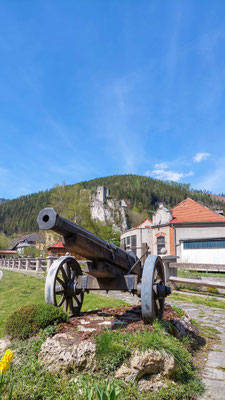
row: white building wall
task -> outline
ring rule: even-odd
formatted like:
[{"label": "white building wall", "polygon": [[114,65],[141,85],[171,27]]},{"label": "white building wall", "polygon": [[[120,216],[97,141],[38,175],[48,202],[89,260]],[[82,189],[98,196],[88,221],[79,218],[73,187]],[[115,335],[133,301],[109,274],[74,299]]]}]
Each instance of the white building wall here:
[{"label": "white building wall", "polygon": [[176,226],[176,253],[179,258],[178,261],[183,263],[187,262],[194,263],[206,263],[225,264],[225,249],[184,249],[183,240],[190,240],[197,239],[195,240],[208,239],[212,239],[225,238],[225,226],[213,226],[210,224],[208,224],[204,227],[192,227],[194,226],[186,227],[182,227]]},{"label": "white building wall", "polygon": [[[152,235],[151,228],[149,227],[144,228],[140,227],[138,228],[129,230],[121,235],[121,241],[123,241],[123,239],[130,238],[132,237],[130,236],[136,236],[136,254],[139,259],[141,257],[143,252],[142,249],[142,244],[146,242],[151,251],[152,247]],[[129,247],[129,246],[130,245],[126,246]]]},{"label": "white building wall", "polygon": [[180,258],[178,262],[187,263],[197,263],[216,264],[225,264],[225,249],[184,249],[183,244],[182,242],[181,249],[181,260]]},{"label": "white building wall", "polygon": [[168,226],[162,226],[164,227],[152,228],[152,237],[153,235],[152,242],[152,253],[153,255],[157,255],[157,236],[160,236],[162,233],[163,237],[165,234],[165,247],[167,251],[166,255],[170,255],[170,227]]},{"label": "white building wall", "polygon": [[169,210],[164,207],[162,203],[159,206],[159,207],[155,213],[153,215],[153,225],[157,225],[166,224],[172,219],[172,215]]}]

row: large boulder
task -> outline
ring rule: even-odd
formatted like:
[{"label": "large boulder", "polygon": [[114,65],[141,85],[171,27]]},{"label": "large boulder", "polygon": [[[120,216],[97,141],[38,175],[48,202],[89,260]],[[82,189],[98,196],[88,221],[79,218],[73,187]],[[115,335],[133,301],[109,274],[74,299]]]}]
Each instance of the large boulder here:
[{"label": "large boulder", "polygon": [[170,377],[176,368],[175,361],[174,357],[170,355],[163,350],[161,352],[157,350],[150,349],[143,352],[137,351],[131,357],[127,364],[124,363],[116,372],[115,377],[119,379],[122,379],[126,382],[137,381],[139,386],[141,390],[155,390],[161,388],[165,383],[165,378]]},{"label": "large boulder", "polygon": [[85,369],[90,369],[94,367],[95,363],[94,359],[96,350],[96,344],[92,341],[88,340],[80,341],[80,338],[77,336],[71,336],[66,333],[56,334],[53,338],[48,338],[43,344],[38,358],[41,365],[45,366],[49,371],[53,372],[57,372],[61,370],[68,372],[72,369],[84,370]]}]

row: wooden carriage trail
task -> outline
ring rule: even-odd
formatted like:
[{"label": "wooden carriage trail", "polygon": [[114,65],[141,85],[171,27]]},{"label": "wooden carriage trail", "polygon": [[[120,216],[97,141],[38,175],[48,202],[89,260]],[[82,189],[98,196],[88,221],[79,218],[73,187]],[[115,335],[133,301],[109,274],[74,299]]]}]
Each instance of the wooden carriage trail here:
[{"label": "wooden carriage trail", "polygon": [[[203,327],[212,327],[218,331],[217,339],[216,342],[205,356],[204,362],[205,362],[204,366],[201,371],[201,375],[206,389],[204,394],[198,398],[201,400],[225,400],[225,311],[223,310],[205,306],[201,304],[190,304],[183,301],[178,301],[167,297],[166,304],[176,305],[185,311],[190,317],[192,319],[196,321]],[[109,290],[108,294],[101,292],[101,295],[117,298],[128,302],[135,305],[139,303],[140,301],[138,297],[127,293],[117,292],[110,292]]]}]

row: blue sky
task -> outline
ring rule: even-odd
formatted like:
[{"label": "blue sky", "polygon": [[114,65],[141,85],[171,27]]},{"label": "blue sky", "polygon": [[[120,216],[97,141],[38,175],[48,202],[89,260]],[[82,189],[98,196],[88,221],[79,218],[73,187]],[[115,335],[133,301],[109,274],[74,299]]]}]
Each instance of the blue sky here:
[{"label": "blue sky", "polygon": [[0,166],[0,197],[12,198],[50,188],[55,184],[65,182],[69,184],[102,176],[131,173],[188,183],[194,188],[220,193],[224,192],[225,158],[225,22],[225,0],[59,0],[14,0],[0,2],[0,141],[1,145]]}]

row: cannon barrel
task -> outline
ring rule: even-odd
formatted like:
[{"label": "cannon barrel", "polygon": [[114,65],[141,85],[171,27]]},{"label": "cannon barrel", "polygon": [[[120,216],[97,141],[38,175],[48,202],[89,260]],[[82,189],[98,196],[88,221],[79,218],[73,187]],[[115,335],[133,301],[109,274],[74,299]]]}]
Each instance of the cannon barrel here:
[{"label": "cannon barrel", "polygon": [[63,234],[65,247],[69,250],[74,252],[90,260],[95,261],[103,260],[117,267],[127,273],[136,262],[138,262],[132,272],[141,276],[141,264],[134,255],[130,254],[116,246],[102,239],[97,236],[74,223],[60,217],[53,208],[43,208],[36,219],[40,229],[47,230],[52,230],[62,235]]}]

